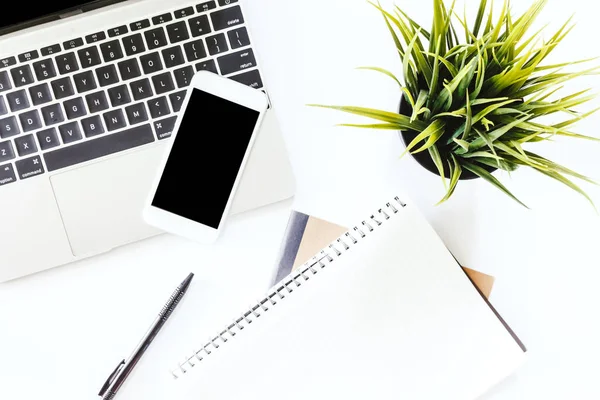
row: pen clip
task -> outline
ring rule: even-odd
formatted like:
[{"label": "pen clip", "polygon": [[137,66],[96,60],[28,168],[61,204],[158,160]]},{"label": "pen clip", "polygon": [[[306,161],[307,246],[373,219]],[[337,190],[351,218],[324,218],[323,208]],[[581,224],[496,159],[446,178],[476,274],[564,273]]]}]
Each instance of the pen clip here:
[{"label": "pen clip", "polygon": [[99,392],[98,395],[102,397],[106,392],[122,368],[125,364],[125,360],[122,360],[117,366],[113,372],[111,373],[102,387]]}]

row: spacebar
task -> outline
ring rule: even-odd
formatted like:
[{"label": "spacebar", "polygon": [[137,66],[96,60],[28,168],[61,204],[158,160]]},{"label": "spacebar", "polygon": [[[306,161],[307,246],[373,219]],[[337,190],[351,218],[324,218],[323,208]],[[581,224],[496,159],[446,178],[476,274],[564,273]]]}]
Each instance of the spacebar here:
[{"label": "spacebar", "polygon": [[148,124],[133,128],[98,138],[99,139],[90,140],[71,146],[63,148],[44,154],[44,158],[48,170],[52,171],[88,161],[153,142],[155,140],[151,126]]}]

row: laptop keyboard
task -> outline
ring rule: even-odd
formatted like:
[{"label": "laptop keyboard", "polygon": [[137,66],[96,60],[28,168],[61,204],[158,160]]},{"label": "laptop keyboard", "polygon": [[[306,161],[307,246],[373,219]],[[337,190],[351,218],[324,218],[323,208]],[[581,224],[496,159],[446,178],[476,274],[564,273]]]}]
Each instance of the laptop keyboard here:
[{"label": "laptop keyboard", "polygon": [[220,74],[255,88],[262,88],[262,81],[244,22],[242,11],[236,0],[213,0],[131,23],[20,54],[0,59],[0,186],[36,176],[137,147],[170,137],[187,88],[195,71],[206,70]]}]

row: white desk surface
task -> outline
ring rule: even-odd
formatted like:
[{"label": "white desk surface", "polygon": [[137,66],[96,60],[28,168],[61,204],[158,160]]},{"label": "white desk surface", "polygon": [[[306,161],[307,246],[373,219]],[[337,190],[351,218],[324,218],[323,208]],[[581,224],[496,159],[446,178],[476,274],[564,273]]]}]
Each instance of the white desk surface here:
[{"label": "white desk surface", "polygon": [[[600,373],[600,326],[598,319],[600,268],[600,218],[584,200],[560,185],[530,171],[521,171],[502,180],[533,209],[527,211],[482,181],[462,182],[451,202],[439,207],[432,206],[443,196],[441,182],[410,159],[398,160],[402,147],[395,133],[362,131],[333,127],[336,123],[354,120],[346,115],[304,107],[305,103],[319,103],[372,106],[393,110],[400,96],[392,81],[375,73],[355,70],[357,66],[381,66],[396,71],[401,70],[381,17],[364,0],[248,1],[248,15],[263,63],[263,71],[279,114],[298,183],[296,199],[233,218],[217,246],[201,246],[166,234],[92,259],[0,285],[0,388],[5,399],[92,399],[106,377],[120,359],[128,355],[175,286],[192,270],[196,275],[192,289],[117,398],[154,400],[170,398],[169,368],[267,288],[291,207],[342,224],[353,224],[394,193],[409,193],[461,263],[498,277],[491,301],[529,348],[528,364],[485,396],[485,400],[600,398],[597,380]],[[585,0],[550,1],[539,23],[550,22],[552,29],[575,11],[578,25],[552,58],[558,61],[600,56],[597,44],[597,6]],[[558,140],[539,151],[600,180],[600,143]],[[429,25],[431,1],[402,0],[403,8]],[[579,125],[579,132],[599,136],[600,114]],[[568,89],[599,85],[598,77],[567,84]],[[600,190],[587,184],[586,188],[600,206]],[[512,2],[516,12],[531,2]]]}]

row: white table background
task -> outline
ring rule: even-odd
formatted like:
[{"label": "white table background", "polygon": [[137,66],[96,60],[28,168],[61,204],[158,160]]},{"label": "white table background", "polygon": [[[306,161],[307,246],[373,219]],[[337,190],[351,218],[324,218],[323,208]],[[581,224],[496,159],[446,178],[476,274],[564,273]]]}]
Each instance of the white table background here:
[{"label": "white table background", "polygon": [[[395,110],[400,95],[393,81],[372,72],[354,70],[358,66],[381,66],[399,73],[400,65],[380,15],[363,0],[325,0],[286,1],[248,0],[247,12],[263,63],[263,70],[284,131],[297,180],[296,199],[232,218],[216,246],[202,246],[167,234],[134,244],[95,258],[0,285],[0,389],[5,399],[91,399],[118,360],[128,355],[175,286],[192,270],[196,275],[192,289],[124,387],[120,399],[172,399],[169,369],[267,289],[291,207],[348,226],[397,193],[409,193],[461,263],[497,277],[491,301],[529,348],[528,364],[485,396],[486,400],[600,398],[597,380],[600,375],[600,326],[598,319],[600,268],[600,218],[585,200],[544,176],[525,170],[501,178],[532,210],[526,210],[484,182],[462,182],[452,200],[439,207],[433,206],[443,195],[442,182],[409,159],[397,160],[402,148],[396,133],[364,131],[334,127],[336,123],[354,121],[352,117],[330,111],[306,108],[305,103],[360,105]],[[600,55],[597,36],[597,6],[585,0],[550,1],[537,26],[549,21],[552,30],[575,11],[578,25],[550,60],[572,60]],[[600,143],[557,139],[555,143],[542,145],[539,152],[600,180]],[[429,27],[431,15],[431,1],[402,0],[402,7]],[[580,133],[599,136],[600,114],[578,125]],[[600,88],[598,76],[565,85],[571,92],[584,87]],[[600,190],[590,185],[583,186],[600,206]],[[514,11],[523,10],[530,0],[514,2]],[[472,16],[475,0],[466,0]]]}]

